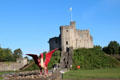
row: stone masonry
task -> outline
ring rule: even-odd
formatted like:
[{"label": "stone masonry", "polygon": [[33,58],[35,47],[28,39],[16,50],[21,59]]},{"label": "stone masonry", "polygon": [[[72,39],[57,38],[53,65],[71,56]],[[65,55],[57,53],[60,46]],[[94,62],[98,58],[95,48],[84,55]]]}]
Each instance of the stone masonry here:
[{"label": "stone masonry", "polygon": [[62,49],[61,50],[61,55],[60,64],[60,68],[72,68],[72,61],[73,49],[82,48],[93,48],[93,40],[91,35],[90,34],[89,30],[78,30],[76,29],[76,25],[74,21],[70,22],[70,25],[66,26],[60,26],[60,33],[59,37],[54,37],[49,40],[50,50],[52,50],[56,48]]},{"label": "stone masonry", "polygon": [[18,58],[16,62],[0,62],[0,71],[16,71],[20,69],[26,65],[27,65],[27,59],[25,58],[19,58],[19,60]]},{"label": "stone masonry", "polygon": [[53,50],[55,48],[60,48],[62,51],[67,52],[71,46],[73,49],[82,48],[93,48],[93,39],[91,35],[90,34],[89,30],[77,30],[76,27],[76,23],[73,21],[69,23],[71,24],[67,26],[60,26],[60,36],[58,37],[54,37],[49,40],[50,50]]},{"label": "stone masonry", "polygon": [[72,47],[68,48],[70,49],[69,52],[63,52],[62,50],[61,55],[60,64],[60,68],[72,68],[72,66],[73,60],[72,62],[73,49]]}]

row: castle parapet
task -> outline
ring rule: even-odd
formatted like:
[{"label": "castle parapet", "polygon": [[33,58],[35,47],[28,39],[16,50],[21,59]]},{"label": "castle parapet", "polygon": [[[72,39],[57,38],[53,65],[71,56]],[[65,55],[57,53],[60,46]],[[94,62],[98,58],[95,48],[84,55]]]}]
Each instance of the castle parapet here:
[{"label": "castle parapet", "polygon": [[73,29],[74,27],[75,29],[76,23],[75,21],[71,21],[70,24],[70,25]]},{"label": "castle parapet", "polygon": [[[61,50],[65,52],[69,50],[70,47],[73,47],[73,49],[82,48],[93,48],[93,39],[91,35],[90,34],[89,29],[84,30],[80,30],[76,29],[76,22],[75,21],[71,21],[70,24],[71,25],[68,25],[60,26],[60,36],[56,39],[51,40],[51,38],[49,42],[50,46],[50,50],[54,48],[52,47],[57,47],[61,48]],[[58,42],[60,43],[57,43]]]}]

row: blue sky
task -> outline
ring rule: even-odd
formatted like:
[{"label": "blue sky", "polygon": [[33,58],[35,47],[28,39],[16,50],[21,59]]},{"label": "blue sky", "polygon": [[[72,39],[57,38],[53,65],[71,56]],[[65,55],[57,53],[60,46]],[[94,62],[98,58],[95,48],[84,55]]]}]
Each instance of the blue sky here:
[{"label": "blue sky", "polygon": [[108,44],[111,40],[115,40],[119,42],[120,44],[120,0],[0,0],[0,43],[1,47],[5,48],[9,48],[13,50],[19,48],[23,49],[24,54],[31,53],[38,54],[44,51],[48,51],[49,50],[49,46],[48,42],[49,38],[56,36],[59,36],[59,26],[62,25],[69,25],[70,19],[70,15],[69,8],[72,6],[73,11],[72,12],[73,17],[72,18],[76,23],[76,28],[79,29],[89,29],[92,36],[93,36],[94,44],[96,45],[107,46]]}]

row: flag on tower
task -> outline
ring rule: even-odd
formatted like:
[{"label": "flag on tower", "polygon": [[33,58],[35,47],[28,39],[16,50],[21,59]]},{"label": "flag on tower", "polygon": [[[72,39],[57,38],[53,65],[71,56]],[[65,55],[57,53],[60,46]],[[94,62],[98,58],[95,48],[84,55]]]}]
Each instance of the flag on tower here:
[{"label": "flag on tower", "polygon": [[72,21],[72,7],[69,8],[70,12],[70,21]]},{"label": "flag on tower", "polygon": [[69,10],[72,11],[72,7],[70,7]]}]

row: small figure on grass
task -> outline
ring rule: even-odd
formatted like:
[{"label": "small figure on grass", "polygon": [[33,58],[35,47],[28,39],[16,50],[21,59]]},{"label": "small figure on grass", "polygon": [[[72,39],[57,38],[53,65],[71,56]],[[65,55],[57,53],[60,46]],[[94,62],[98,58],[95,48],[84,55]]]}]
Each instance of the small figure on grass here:
[{"label": "small figure on grass", "polygon": [[77,69],[80,69],[80,65],[79,66],[78,64]]}]

